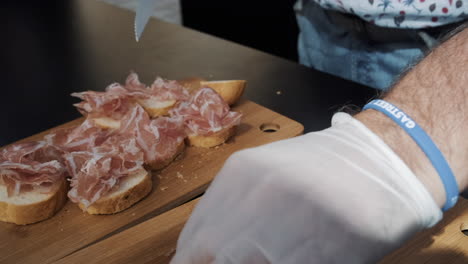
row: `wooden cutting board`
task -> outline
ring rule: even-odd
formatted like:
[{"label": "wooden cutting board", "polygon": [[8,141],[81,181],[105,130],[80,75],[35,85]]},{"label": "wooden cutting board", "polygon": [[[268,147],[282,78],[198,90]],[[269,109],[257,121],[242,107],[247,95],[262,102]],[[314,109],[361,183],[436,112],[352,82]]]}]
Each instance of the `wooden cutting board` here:
[{"label": "wooden cutting board", "polygon": [[123,264],[132,263],[140,263],[165,264],[169,263],[175,253],[178,237],[196,204],[200,198],[191,201],[151,219],[104,240],[90,246],[73,254],[54,262],[54,264],[61,264],[84,263],[88,264],[101,263]]},{"label": "wooden cutting board", "polygon": [[468,263],[468,200],[460,198],[455,207],[444,214],[444,219],[432,228],[419,233],[399,249],[390,254],[383,259],[379,264],[391,264],[395,263],[404,264],[464,264]]},{"label": "wooden cutting board", "polygon": [[[238,128],[235,137],[223,145],[212,149],[189,147],[182,156],[162,171],[153,173],[153,190],[148,197],[134,206],[116,215],[107,215],[95,216],[84,213],[74,204],[70,202],[52,218],[39,223],[25,226],[18,226],[6,223],[0,223],[0,263],[50,263],[112,236],[176,207],[202,194],[228,157],[234,152],[241,149],[262,145],[267,143],[300,135],[303,131],[302,125],[290,119],[252,102],[244,100],[234,107],[235,111],[242,112],[244,116],[241,124]],[[41,138],[46,132],[24,139],[32,140]],[[76,120],[62,126],[70,126],[82,121]]]}]

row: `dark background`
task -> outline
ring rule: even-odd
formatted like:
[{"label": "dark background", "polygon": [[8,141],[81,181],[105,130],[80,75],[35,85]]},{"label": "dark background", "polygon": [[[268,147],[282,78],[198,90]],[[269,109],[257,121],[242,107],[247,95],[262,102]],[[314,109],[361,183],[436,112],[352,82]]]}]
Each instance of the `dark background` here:
[{"label": "dark background", "polygon": [[[71,6],[69,1],[2,1],[2,7],[0,11],[0,27],[2,38],[0,42],[0,70],[2,77],[0,99],[0,146],[33,134],[77,117],[78,113],[69,105],[77,101],[67,95],[72,92],[80,90],[79,86],[83,77],[78,68],[79,53],[73,39],[74,32],[71,17]],[[47,115],[52,118],[43,118]]]},{"label": "dark background", "polygon": [[253,1],[241,0],[236,1],[196,0],[181,0],[181,7],[183,19],[183,25],[190,28],[204,32],[276,55],[296,62],[298,58],[297,51],[297,44],[298,28],[293,10],[293,6],[296,0],[285,0],[273,1],[257,0]]}]

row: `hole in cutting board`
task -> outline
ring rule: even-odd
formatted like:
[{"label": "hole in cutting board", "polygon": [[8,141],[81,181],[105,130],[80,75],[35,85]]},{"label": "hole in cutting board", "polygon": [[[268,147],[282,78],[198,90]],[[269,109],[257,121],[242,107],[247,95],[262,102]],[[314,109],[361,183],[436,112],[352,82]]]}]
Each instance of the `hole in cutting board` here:
[{"label": "hole in cutting board", "polygon": [[262,132],[269,133],[273,133],[278,131],[279,129],[280,131],[280,126],[278,124],[272,123],[265,123],[261,125],[259,127]]},{"label": "hole in cutting board", "polygon": [[460,231],[466,236],[468,236],[468,223],[462,223],[460,226]]}]

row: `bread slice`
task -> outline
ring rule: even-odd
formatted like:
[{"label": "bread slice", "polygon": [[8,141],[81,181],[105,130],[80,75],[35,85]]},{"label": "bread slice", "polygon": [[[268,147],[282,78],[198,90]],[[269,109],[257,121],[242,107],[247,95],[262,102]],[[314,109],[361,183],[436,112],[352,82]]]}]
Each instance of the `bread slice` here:
[{"label": "bread slice", "polygon": [[36,190],[23,192],[16,196],[8,197],[6,186],[0,184],[0,221],[14,223],[18,225],[23,225],[35,223],[52,217],[55,213],[63,207],[67,199],[67,193],[68,185],[65,178],[56,183],[48,193],[42,193]]},{"label": "bread slice", "polygon": [[184,151],[185,147],[185,143],[186,142],[182,141],[181,142],[177,147],[176,153],[171,157],[168,158],[164,160],[159,160],[147,165],[153,170],[158,170],[163,168],[170,164],[176,157]]},{"label": "bread slice", "polygon": [[130,207],[142,199],[149,194],[152,188],[152,183],[151,174],[146,170],[143,169],[135,173],[126,177],[108,193],[92,204],[87,209],[82,203],[78,204],[80,208],[90,214],[113,214],[124,210]]},{"label": "bread slice", "polygon": [[169,110],[174,107],[177,101],[176,100],[158,101],[154,98],[151,98],[147,99],[142,99],[138,100],[138,102],[152,118],[154,118],[160,116],[168,115]]},{"label": "bread slice", "polygon": [[223,81],[201,81],[200,83],[201,87],[207,87],[211,88],[217,92],[224,100],[230,106],[236,103],[240,99],[244,92],[246,85],[246,80],[225,80]]},{"label": "bread slice", "polygon": [[121,122],[118,120],[113,119],[108,117],[100,117],[98,118],[94,118],[92,119],[93,121],[96,125],[97,126],[104,129],[116,129],[120,128]]},{"label": "bread slice", "polygon": [[234,127],[227,128],[208,136],[198,135],[189,135],[188,138],[189,145],[194,146],[208,148],[214,147],[221,144],[225,143],[229,138],[235,134],[236,126],[232,126]]}]

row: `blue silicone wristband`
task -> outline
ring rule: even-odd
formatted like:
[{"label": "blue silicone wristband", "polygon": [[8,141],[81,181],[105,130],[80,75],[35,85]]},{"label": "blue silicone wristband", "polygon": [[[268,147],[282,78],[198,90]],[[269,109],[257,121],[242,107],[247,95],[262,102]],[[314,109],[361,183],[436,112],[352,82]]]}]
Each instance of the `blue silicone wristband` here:
[{"label": "blue silicone wristband", "polygon": [[407,132],[419,146],[427,156],[438,173],[443,183],[446,194],[446,203],[442,209],[445,211],[449,209],[455,205],[458,199],[459,192],[457,183],[452,171],[446,160],[441,152],[429,136],[417,123],[401,110],[392,104],[383,100],[378,99],[372,101],[364,106],[363,110],[372,109],[382,112],[389,117]]}]

